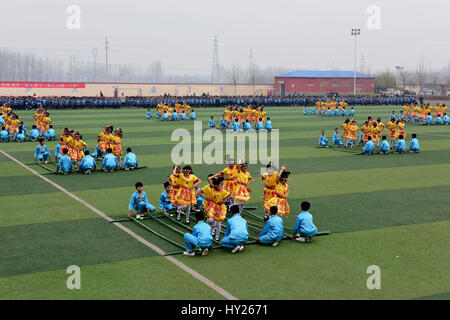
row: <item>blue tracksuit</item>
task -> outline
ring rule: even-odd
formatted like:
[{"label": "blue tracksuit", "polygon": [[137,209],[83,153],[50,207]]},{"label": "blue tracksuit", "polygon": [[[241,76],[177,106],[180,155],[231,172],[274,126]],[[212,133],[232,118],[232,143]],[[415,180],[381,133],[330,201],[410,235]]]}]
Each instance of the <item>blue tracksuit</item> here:
[{"label": "blue tracksuit", "polygon": [[333,135],[333,144],[338,145],[338,146],[342,145],[342,140],[341,142],[340,134],[335,132]]},{"label": "blue tracksuit", "polygon": [[353,116],[355,112],[356,111],[352,108],[349,113],[348,116]]},{"label": "blue tracksuit", "polygon": [[267,120],[265,125],[265,129],[269,131],[273,130],[272,129],[272,124],[271,120]]},{"label": "blue tracksuit", "polygon": [[409,147],[409,151],[419,151],[420,149],[420,147],[419,142],[417,138],[413,138],[410,143]]},{"label": "blue tracksuit", "polygon": [[162,117],[162,120],[166,121],[169,120],[169,115],[166,113],[164,113]]},{"label": "blue tracksuit", "polygon": [[259,235],[259,241],[262,243],[267,244],[271,244],[282,239],[284,232],[284,224],[282,218],[277,215],[272,215],[268,221],[266,223]]},{"label": "blue tracksuit", "polygon": [[196,116],[195,112],[191,112],[190,115],[190,119],[192,120],[196,120]]},{"label": "blue tracksuit", "polygon": [[44,135],[45,139],[49,140],[51,139],[55,139],[56,136],[55,131],[53,128],[50,128]]},{"label": "blue tracksuit", "polygon": [[446,114],[443,118],[443,123],[446,124],[450,124],[450,117],[447,115]]},{"label": "blue tracksuit", "polygon": [[60,153],[61,149],[61,145],[59,144],[57,144],[55,148],[55,157],[59,160],[62,156],[61,151]]},{"label": "blue tracksuit", "polygon": [[442,119],[439,115],[435,120],[435,125],[441,125],[442,123]]},{"label": "blue tracksuit", "polygon": [[307,211],[303,211],[297,216],[296,221],[293,230],[292,234],[296,235],[299,234],[303,236],[311,237],[316,235],[317,233],[317,229],[313,222],[313,218],[311,214]]},{"label": "blue tracksuit", "polygon": [[71,172],[72,168],[72,160],[69,156],[65,155],[63,155],[59,160],[57,165],[56,172],[61,171],[65,173]]},{"label": "blue tracksuit", "polygon": [[252,129],[251,126],[252,125],[248,122],[245,122],[244,125],[244,130],[247,131]]},{"label": "blue tracksuit", "polygon": [[238,214],[234,214],[227,222],[225,236],[221,241],[221,246],[228,248],[232,248],[238,245],[242,245],[246,243],[248,239],[248,228],[247,221]]},{"label": "blue tracksuit", "polygon": [[390,151],[390,147],[389,143],[385,140],[384,139],[381,143],[380,148],[380,152],[389,153]]},{"label": "blue tracksuit", "polygon": [[399,139],[401,140],[398,140],[395,146],[396,151],[399,152],[405,152],[406,148],[406,143],[404,139]]},{"label": "blue tracksuit", "polygon": [[173,112],[172,115],[172,120],[177,120],[178,118],[178,113],[177,112]]},{"label": "blue tracksuit", "polygon": [[39,131],[36,129],[31,129],[30,133],[29,134],[30,139],[38,139],[39,137]]},{"label": "blue tracksuit", "polygon": [[321,135],[319,139],[319,145],[322,146],[326,146],[328,143],[328,139],[325,135]]},{"label": "blue tracksuit", "polygon": [[134,209],[136,210],[138,214],[140,214],[147,211],[148,208],[150,212],[151,212],[155,211],[155,207],[149,203],[145,192],[143,191],[142,190],[141,197],[141,201],[139,198],[139,192],[135,191],[132,195],[130,199],[128,210],[132,210]]},{"label": "blue tracksuit", "polygon": [[257,122],[256,126],[256,130],[259,130],[257,131],[264,129],[264,123],[262,121],[258,121],[260,122]]},{"label": "blue tracksuit", "polygon": [[331,116],[331,111],[329,108],[326,112],[326,116]]},{"label": "blue tracksuit", "polygon": [[375,145],[373,141],[369,140],[371,141],[367,141],[363,148],[363,152],[367,154],[372,154],[374,153],[374,149]]},{"label": "blue tracksuit", "polygon": [[15,140],[20,141],[24,141],[25,139],[25,135],[23,131],[22,132],[22,133],[17,132],[15,136]]},{"label": "blue tracksuit", "polygon": [[164,190],[161,195],[160,197],[159,204],[159,209],[161,210],[165,210],[169,211],[173,209],[173,205],[172,204],[169,200],[169,198],[167,192]]},{"label": "blue tracksuit", "polygon": [[146,115],[147,119],[151,119],[152,117],[152,112],[147,111]]},{"label": "blue tracksuit", "polygon": [[339,111],[337,107],[333,112],[333,116],[337,117],[339,115]]},{"label": "blue tracksuit", "polygon": [[183,113],[185,112],[181,113],[180,118],[182,120],[186,120],[187,118],[185,113]]},{"label": "blue tracksuit", "polygon": [[208,124],[210,128],[215,128],[216,127],[216,123],[215,120],[209,120],[209,124]]},{"label": "blue tracksuit", "polygon": [[7,130],[4,130],[0,131],[0,140],[4,142],[5,141],[9,141],[9,134]]},{"label": "blue tracksuit", "polygon": [[89,170],[95,170],[96,166],[96,162],[94,158],[90,155],[86,155],[82,160],[80,163],[79,167],[82,172],[85,172]]},{"label": "blue tracksuit", "polygon": [[47,161],[50,157],[51,155],[49,150],[47,146],[45,145],[41,146],[40,143],[36,148],[35,150],[34,157],[40,160],[41,161]]},{"label": "blue tracksuit", "polygon": [[126,154],[123,165],[125,167],[136,167],[138,166],[138,162],[137,157],[133,152],[130,152]]},{"label": "blue tracksuit", "polygon": [[346,109],[342,109],[341,114],[341,116],[346,116]]},{"label": "blue tracksuit", "polygon": [[432,124],[433,120],[433,117],[430,115],[428,115],[425,123],[428,124]]},{"label": "blue tracksuit", "polygon": [[390,120],[396,120],[396,116],[393,114],[390,115]]},{"label": "blue tracksuit", "polygon": [[192,234],[186,233],[184,235],[184,239],[187,251],[192,252],[195,247],[202,248],[208,248],[212,246],[213,240],[211,227],[203,221],[200,221],[194,226]]},{"label": "blue tracksuit", "polygon": [[106,154],[103,160],[101,167],[101,169],[105,169],[109,170],[110,169],[114,169],[118,167],[117,158],[111,153],[107,154]]},{"label": "blue tracksuit", "polygon": [[234,124],[232,125],[233,129],[235,132],[240,130],[241,128],[241,126],[239,122],[236,121],[232,123]]},{"label": "blue tracksuit", "polygon": [[221,118],[220,120],[220,124],[219,122],[221,128],[223,129],[227,127],[227,121],[225,119]]}]

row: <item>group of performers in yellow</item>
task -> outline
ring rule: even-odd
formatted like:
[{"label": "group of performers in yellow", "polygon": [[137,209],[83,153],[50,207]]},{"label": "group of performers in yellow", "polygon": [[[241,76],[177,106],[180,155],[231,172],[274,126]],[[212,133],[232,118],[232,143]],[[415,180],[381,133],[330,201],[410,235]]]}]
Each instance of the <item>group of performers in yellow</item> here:
[{"label": "group of performers in yellow", "polygon": [[[191,108],[187,103],[182,104],[177,101],[174,105],[170,104],[167,105],[163,103],[158,103],[156,110],[156,114],[155,118],[166,121],[171,120],[186,120],[189,118],[195,121],[195,114]],[[152,114],[150,108],[147,112],[147,119],[152,119]]]},{"label": "group of performers in yellow", "polygon": [[221,122],[222,127],[224,120],[226,125],[230,129],[233,122],[237,122],[241,124],[241,125],[245,122],[249,122],[255,124],[261,120],[264,124],[266,121],[267,114],[264,110],[264,107],[259,107],[248,105],[244,107],[238,106],[230,106],[225,109]]},{"label": "group of performers in yellow", "polygon": [[[221,232],[222,222],[225,220],[227,212],[227,205],[237,205],[241,213],[245,203],[251,200],[251,190],[249,186],[253,179],[251,175],[248,171],[248,164],[243,160],[239,161],[236,165],[235,161],[229,160],[226,168],[215,174],[210,174],[207,179],[208,183],[205,187],[199,188],[201,181],[193,172],[191,166],[180,167],[175,165],[171,174],[168,179],[170,186],[167,193],[170,207],[175,209],[177,213],[177,220],[181,219],[182,210],[185,209],[186,219],[188,225],[191,209],[195,207],[198,209],[202,206],[217,240]],[[266,167],[266,172],[261,177],[261,181],[264,186],[264,191],[263,195],[264,207],[266,213],[265,218],[268,219],[270,214],[270,207],[277,206],[279,215],[286,215],[290,214],[290,209],[287,200],[289,193],[289,188],[287,183],[290,172],[286,171],[286,166],[283,166],[278,172],[272,163],[268,163]],[[164,208],[161,204],[159,208]]]}]

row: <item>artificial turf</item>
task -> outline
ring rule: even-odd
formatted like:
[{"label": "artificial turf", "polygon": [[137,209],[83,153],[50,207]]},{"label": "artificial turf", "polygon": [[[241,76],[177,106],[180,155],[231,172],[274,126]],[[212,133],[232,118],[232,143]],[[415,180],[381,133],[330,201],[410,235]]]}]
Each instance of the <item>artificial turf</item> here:
[{"label": "artificial turf", "polygon": [[[447,300],[450,289],[448,233],[450,213],[448,202],[450,190],[450,127],[407,124],[408,142],[412,133],[417,133],[422,148],[419,154],[365,156],[316,147],[321,130],[326,130],[328,137],[344,120],[340,117],[303,116],[301,107],[266,108],[275,128],[280,129],[280,164],[287,164],[292,174],[289,178],[291,215],[285,219],[285,225],[292,227],[301,202],[308,199],[312,205],[311,212],[319,230],[331,230],[334,235],[316,238],[310,246],[286,240],[277,248],[250,245],[241,253],[233,256],[224,250],[216,250],[207,258],[176,257],[238,298],[249,299],[407,299],[434,297]],[[221,296],[82,205],[0,154],[0,183],[3,187],[0,196],[0,298],[135,299],[213,299]],[[131,172],[97,173],[92,175],[46,176],[108,215],[117,218],[126,216],[128,202],[136,181],[143,181],[151,203],[157,206],[162,187],[172,167],[170,152],[176,142],[171,141],[171,133],[178,128],[194,129],[192,121],[164,122],[145,119],[145,110],[123,109],[119,110],[82,110],[50,111],[54,126],[58,134],[64,126],[79,130],[92,150],[102,126],[111,124],[124,130],[123,146],[132,147],[144,169]],[[33,164],[33,152],[36,142],[16,143],[0,143],[0,148],[40,173],[46,173],[45,169]],[[252,199],[249,205],[258,207],[255,213],[262,216],[262,186],[258,179],[260,165],[250,165],[249,170],[254,177]],[[80,291],[67,289],[65,268],[72,264],[80,265],[84,281]],[[124,222],[125,226],[168,252],[180,249],[130,222]],[[386,119],[394,107],[356,107],[356,118],[360,123],[370,115]],[[379,265],[382,273],[382,290],[368,290],[366,286],[366,268],[372,264]],[[194,165],[194,173],[204,181],[209,173],[219,172],[225,165]],[[205,129],[210,115],[220,118],[222,108],[195,109]],[[153,221],[144,221],[151,227],[181,243],[182,236]],[[32,111],[18,111],[20,118],[29,128],[32,123]],[[48,142],[52,155],[56,142]]]}]

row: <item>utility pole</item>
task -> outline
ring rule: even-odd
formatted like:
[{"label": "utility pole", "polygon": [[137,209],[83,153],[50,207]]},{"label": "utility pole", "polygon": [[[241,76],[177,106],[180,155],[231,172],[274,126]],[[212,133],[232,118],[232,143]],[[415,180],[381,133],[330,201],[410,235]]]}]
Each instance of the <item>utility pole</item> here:
[{"label": "utility pole", "polygon": [[250,78],[252,85],[252,94],[254,94],[254,76],[253,71],[254,73],[253,66],[253,59],[254,57],[252,48],[250,48],[250,54],[249,56],[250,60],[250,64],[249,68]]},{"label": "utility pole", "polygon": [[108,67],[108,51],[109,47],[108,44],[108,39],[106,36],[105,41],[105,78],[106,82],[109,82]]},{"label": "utility pole", "polygon": [[213,59],[212,63],[211,82],[213,83],[217,82],[219,79],[219,69],[218,50],[218,43],[217,36],[214,36],[213,49]]},{"label": "utility pole", "polygon": [[353,30],[352,28],[351,35],[355,37],[354,48],[354,72],[353,70],[354,78],[354,95],[356,95],[356,63],[357,57],[356,59],[357,51],[357,36],[361,35],[360,34],[360,29],[358,28],[354,28]]},{"label": "utility pole", "polygon": [[92,50],[93,64],[93,70],[92,81],[97,81],[97,73],[96,75],[97,69],[97,55],[98,51],[97,48],[93,48]]}]

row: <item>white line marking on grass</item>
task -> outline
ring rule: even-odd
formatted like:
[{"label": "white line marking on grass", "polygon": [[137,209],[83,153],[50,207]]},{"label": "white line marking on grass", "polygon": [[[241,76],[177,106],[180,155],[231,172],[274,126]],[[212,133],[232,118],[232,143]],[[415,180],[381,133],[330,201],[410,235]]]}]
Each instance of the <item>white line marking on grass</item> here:
[{"label": "white line marking on grass", "polygon": [[[109,222],[113,221],[113,219],[104,213],[56,183],[40,174],[4,151],[0,149],[0,153],[32,173],[34,175],[40,178],[75,200],[79,202],[92,211]],[[163,256],[165,258],[173,263],[180,268],[188,273],[192,276],[217,292],[228,300],[239,300],[227,291],[220,287],[214,284],[208,279],[180,261],[171,256]],[[161,255],[165,254],[164,250],[151,243],[124,226],[118,223],[112,224],[125,232],[143,244]]]}]

